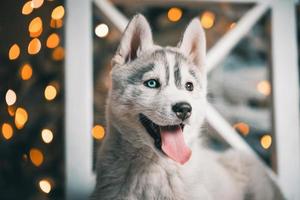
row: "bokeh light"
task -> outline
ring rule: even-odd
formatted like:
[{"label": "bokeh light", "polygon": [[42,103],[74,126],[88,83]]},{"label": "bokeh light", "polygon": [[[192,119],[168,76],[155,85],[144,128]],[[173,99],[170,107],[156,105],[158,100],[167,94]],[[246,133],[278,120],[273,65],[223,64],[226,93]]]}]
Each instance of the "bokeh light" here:
[{"label": "bokeh light", "polygon": [[10,106],[14,104],[15,104],[15,103],[17,99],[16,93],[12,90],[10,88],[6,93],[5,98],[7,105]]},{"label": "bokeh light", "polygon": [[43,129],[41,133],[42,139],[46,144],[47,142],[47,144],[52,142],[53,138],[53,134],[51,130],[47,129]]},{"label": "bokeh light", "polygon": [[35,38],[31,40],[28,46],[28,54],[33,55],[38,53],[41,49],[41,43],[39,39],[37,38]]},{"label": "bokeh light", "polygon": [[105,135],[105,130],[103,126],[99,125],[95,125],[92,130],[92,134],[95,139],[99,140],[103,139],[103,138]]},{"label": "bokeh light", "polygon": [[269,96],[271,92],[271,86],[269,82],[270,81],[264,80],[262,81],[261,81],[257,84],[256,89],[257,87],[257,91],[266,96]]},{"label": "bokeh light", "polygon": [[17,108],[16,112],[15,113],[15,124],[18,129],[22,129],[27,121],[28,121],[28,115],[27,111],[23,108]]},{"label": "bokeh light", "polygon": [[60,28],[63,26],[63,20],[61,19],[56,19],[58,20],[52,19],[51,19],[50,23],[50,27],[53,28],[57,28],[55,29]]},{"label": "bokeh light", "polygon": [[18,44],[14,44],[10,47],[9,52],[9,58],[10,60],[14,60],[18,58],[20,54],[20,46],[19,48]]},{"label": "bokeh light", "polygon": [[34,148],[33,148],[31,149],[30,150],[29,155],[30,159],[34,166],[35,165],[37,167],[41,165],[43,163],[44,159],[43,153],[38,149]]},{"label": "bokeh light", "polygon": [[49,85],[45,88],[44,95],[46,99],[46,100],[50,101],[54,99],[56,97],[57,93],[57,92],[56,88],[52,85]]},{"label": "bokeh light", "polygon": [[22,80],[29,80],[32,76],[32,72],[33,74],[32,68],[30,64],[27,63],[23,65],[20,69],[20,75]]},{"label": "bokeh light", "polygon": [[261,138],[260,143],[261,141],[261,146],[265,149],[269,149],[272,144],[272,137],[269,135],[265,135]]},{"label": "bokeh light", "polygon": [[236,23],[234,22],[230,24],[229,28],[232,29],[236,26]]},{"label": "bokeh light", "polygon": [[56,6],[58,7],[54,8],[51,14],[51,18],[55,20],[62,19],[64,17],[65,11],[63,6]]},{"label": "bokeh light", "polygon": [[63,60],[64,58],[65,53],[64,52],[64,48],[59,46],[60,47],[55,48],[52,53],[52,56],[53,60],[58,61]]},{"label": "bokeh light", "polygon": [[233,127],[238,131],[245,136],[249,134],[250,129],[248,124],[241,122],[235,124],[234,125]]},{"label": "bokeh light", "polygon": [[36,9],[42,6],[44,2],[44,0],[31,0],[31,7]]},{"label": "bokeh light", "polygon": [[103,24],[99,24],[95,29],[95,33],[98,37],[102,38],[107,36],[109,32],[109,27],[105,24],[101,23]]},{"label": "bokeh light", "polygon": [[28,30],[30,34],[31,37],[37,37],[42,33],[43,27],[42,19],[39,17],[35,17],[37,18],[32,19],[30,23],[29,24]]},{"label": "bokeh light", "polygon": [[49,48],[54,48],[58,46],[60,42],[60,39],[58,35],[59,34],[53,33],[50,35],[49,35],[48,39],[47,37],[46,46]]},{"label": "bokeh light", "polygon": [[202,15],[201,18],[201,22],[202,26],[206,29],[211,29],[209,28],[213,27],[215,19],[215,14],[209,11],[205,11]]},{"label": "bokeh light", "polygon": [[13,117],[14,116],[16,111],[16,107],[14,106],[8,106],[7,109],[9,115]]},{"label": "bokeh light", "polygon": [[28,1],[23,5],[22,10],[22,14],[24,15],[28,15],[33,11],[33,7],[31,5],[32,2],[30,1]]},{"label": "bokeh light", "polygon": [[52,189],[52,185],[51,185],[50,181],[46,180],[47,179],[43,179],[39,181],[39,186],[42,192],[46,193],[46,194],[50,193]]},{"label": "bokeh light", "polygon": [[3,137],[7,140],[11,139],[13,135],[13,130],[12,126],[8,123],[3,123],[2,126],[2,133]]},{"label": "bokeh light", "polygon": [[168,18],[171,22],[176,22],[180,20],[182,16],[182,10],[180,8],[172,7],[174,8],[170,8],[167,14]]}]

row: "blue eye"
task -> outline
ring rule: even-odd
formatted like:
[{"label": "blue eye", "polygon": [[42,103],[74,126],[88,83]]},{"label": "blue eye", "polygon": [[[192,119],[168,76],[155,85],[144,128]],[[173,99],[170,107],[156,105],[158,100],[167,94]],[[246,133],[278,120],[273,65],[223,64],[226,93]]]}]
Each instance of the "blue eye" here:
[{"label": "blue eye", "polygon": [[154,79],[152,79],[145,81],[144,84],[146,87],[153,88],[159,88],[160,87],[160,83],[158,81]]}]

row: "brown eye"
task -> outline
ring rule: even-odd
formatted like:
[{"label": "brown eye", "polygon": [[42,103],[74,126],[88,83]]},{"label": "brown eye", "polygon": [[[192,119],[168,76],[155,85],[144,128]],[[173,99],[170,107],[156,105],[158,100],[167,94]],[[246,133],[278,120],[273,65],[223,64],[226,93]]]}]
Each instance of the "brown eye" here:
[{"label": "brown eye", "polygon": [[185,85],[186,90],[191,91],[193,91],[194,87],[193,88],[193,83],[189,82],[188,81]]}]

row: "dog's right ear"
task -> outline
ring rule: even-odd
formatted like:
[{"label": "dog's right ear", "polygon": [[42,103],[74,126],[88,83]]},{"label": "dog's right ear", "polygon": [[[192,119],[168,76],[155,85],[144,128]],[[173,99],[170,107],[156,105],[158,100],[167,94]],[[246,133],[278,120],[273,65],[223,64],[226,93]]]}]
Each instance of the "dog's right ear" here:
[{"label": "dog's right ear", "polygon": [[152,47],[153,43],[152,34],[151,29],[149,24],[145,18],[142,14],[136,14],[132,19],[127,26],[122,36],[120,44],[115,55],[112,60],[112,66],[119,65],[123,65],[127,63],[128,62],[132,61],[139,56],[143,52]]}]

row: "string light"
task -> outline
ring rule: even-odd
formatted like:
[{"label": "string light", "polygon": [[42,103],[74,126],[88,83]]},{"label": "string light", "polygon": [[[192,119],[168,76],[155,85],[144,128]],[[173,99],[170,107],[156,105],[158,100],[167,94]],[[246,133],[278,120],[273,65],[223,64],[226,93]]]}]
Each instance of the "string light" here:
[{"label": "string light", "polygon": [[30,23],[29,24],[28,30],[29,32],[31,37],[36,37],[40,36],[43,30],[43,23],[41,18],[39,17],[35,17],[37,18],[32,19]]},{"label": "string light", "polygon": [[180,8],[172,7],[174,8],[170,8],[167,14],[168,18],[171,22],[176,22],[180,20],[182,16],[182,10]]},{"label": "string light", "polygon": [[12,126],[8,123],[3,123],[2,126],[2,133],[3,137],[7,140],[11,139],[13,135],[13,130]]},{"label": "string light", "polygon": [[51,192],[52,188],[51,184],[48,180],[44,179],[43,179],[39,181],[39,186],[41,190],[41,191],[47,194]]},{"label": "string light", "polygon": [[57,93],[57,92],[56,88],[52,85],[49,85],[45,88],[44,95],[46,99],[46,100],[50,101],[54,99],[56,97]]},{"label": "string light", "polygon": [[31,0],[31,7],[36,9],[42,6],[44,2],[44,0]]},{"label": "string light", "polygon": [[215,14],[209,11],[205,11],[202,15],[201,18],[201,22],[202,26],[206,29],[210,29],[214,24],[215,18]]},{"label": "string light", "polygon": [[105,135],[105,130],[103,126],[99,125],[95,125],[92,130],[92,134],[95,139],[99,140],[103,139],[103,138]]},{"label": "string light", "polygon": [[53,33],[47,38],[46,45],[48,48],[54,48],[58,46],[60,42],[60,39],[58,35],[59,34]]},{"label": "string light", "polygon": [[15,124],[18,129],[22,129],[27,121],[28,121],[28,115],[27,111],[23,108],[17,108],[16,112],[15,113]]},{"label": "string light", "polygon": [[20,75],[22,80],[29,80],[32,76],[32,68],[30,64],[27,63],[23,65],[20,70]]},{"label": "string light", "polygon": [[29,155],[30,159],[34,166],[35,165],[37,167],[38,167],[43,163],[44,159],[44,157],[42,153],[39,149],[33,148],[31,149],[30,150]]},{"label": "string light", "polygon": [[65,11],[63,6],[59,6],[55,8],[54,8],[51,14],[51,18],[55,20],[62,19],[64,17]]},{"label": "string light", "polygon": [[47,129],[43,129],[41,133],[42,139],[46,144],[47,142],[47,144],[52,142],[53,138],[53,134],[51,130]]},{"label": "string light", "polygon": [[51,19],[50,23],[50,27],[53,28],[57,28],[55,29],[60,28],[61,28],[63,24],[63,21],[60,19],[54,20],[56,19]]},{"label": "string light", "polygon": [[261,146],[265,149],[269,149],[272,144],[272,137],[269,135],[265,135],[261,138],[260,143],[261,141]]},{"label": "string light", "polygon": [[25,15],[29,15],[33,10],[32,5],[31,7],[32,2],[30,1],[28,1],[23,5],[22,10],[22,14]]},{"label": "string light", "polygon": [[12,90],[10,88],[6,93],[5,98],[7,105],[10,106],[14,104],[15,104],[15,103],[17,99],[16,93]]},{"label": "string light", "polygon": [[241,122],[240,123],[236,123],[233,127],[237,130],[242,134],[245,136],[249,134],[250,129],[248,124]]},{"label": "string light", "polygon": [[95,33],[98,37],[102,38],[107,36],[109,32],[109,27],[105,24],[101,23],[103,24],[99,24],[95,29]]},{"label": "string light", "polygon": [[41,49],[41,43],[39,39],[37,38],[35,38],[31,40],[28,46],[28,53],[31,55],[37,54]]},{"label": "string light", "polygon": [[52,56],[53,60],[58,61],[62,60],[63,59],[65,54],[64,53],[64,48],[59,46],[60,47],[55,48],[53,52],[52,51]]},{"label": "string light", "polygon": [[256,88],[258,91],[259,92],[264,95],[267,96],[269,96],[271,92],[271,86],[269,82],[270,81],[264,80],[262,81],[261,81],[257,84]]},{"label": "string light", "polygon": [[9,58],[10,60],[14,60],[18,58],[20,54],[20,48],[17,44],[13,44],[10,48],[9,51]]}]

